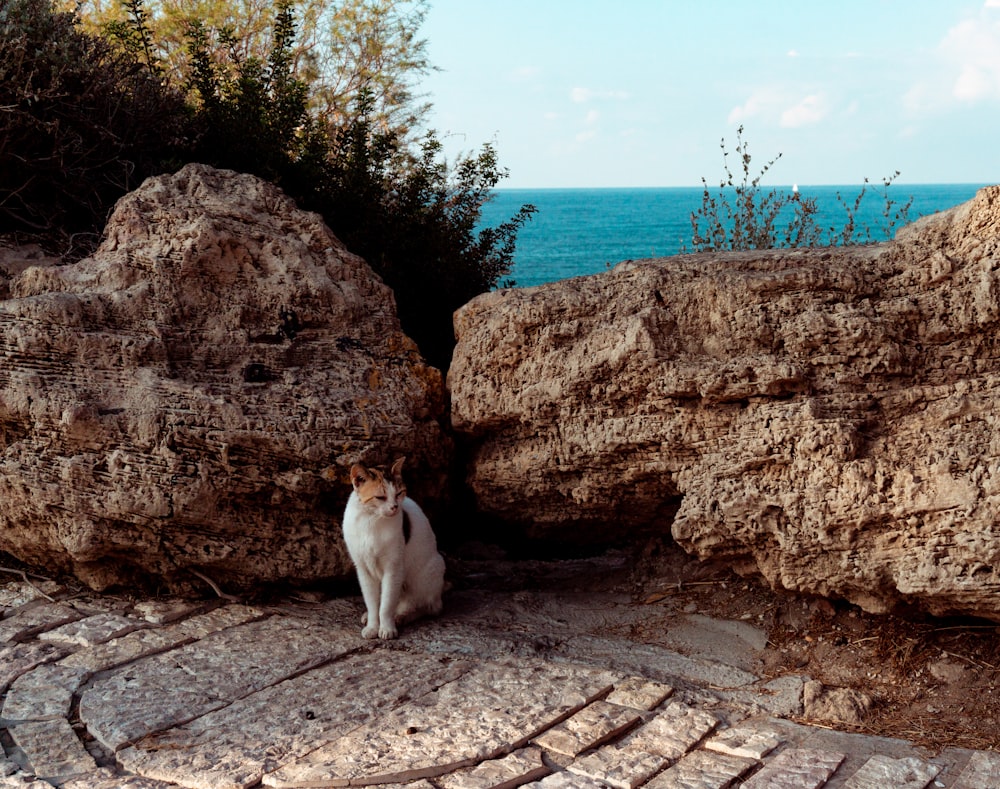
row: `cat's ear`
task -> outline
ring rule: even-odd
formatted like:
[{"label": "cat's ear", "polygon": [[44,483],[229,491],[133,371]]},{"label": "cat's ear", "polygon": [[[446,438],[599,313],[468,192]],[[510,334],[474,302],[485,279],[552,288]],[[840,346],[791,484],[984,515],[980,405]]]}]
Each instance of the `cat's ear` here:
[{"label": "cat's ear", "polygon": [[354,464],[350,470],[350,475],[353,487],[357,491],[366,482],[370,480],[371,476],[369,471],[361,464]]},{"label": "cat's ear", "polygon": [[405,456],[396,460],[393,464],[390,470],[391,477],[395,480],[401,480],[402,478],[401,472],[403,464],[405,460]]}]

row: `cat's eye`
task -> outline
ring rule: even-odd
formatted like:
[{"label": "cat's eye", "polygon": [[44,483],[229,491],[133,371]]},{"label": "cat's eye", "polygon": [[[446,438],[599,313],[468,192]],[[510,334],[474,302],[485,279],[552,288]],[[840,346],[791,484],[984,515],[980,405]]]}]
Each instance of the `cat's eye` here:
[{"label": "cat's eye", "polygon": [[385,501],[387,500],[386,496],[377,496],[376,498],[380,501]]}]

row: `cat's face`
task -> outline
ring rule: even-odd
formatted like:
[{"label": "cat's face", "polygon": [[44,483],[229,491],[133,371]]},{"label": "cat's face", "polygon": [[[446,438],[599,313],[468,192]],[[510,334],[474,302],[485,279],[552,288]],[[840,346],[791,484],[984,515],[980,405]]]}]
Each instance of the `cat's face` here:
[{"label": "cat's face", "polygon": [[404,458],[400,458],[393,465],[388,476],[377,469],[372,469],[360,464],[353,465],[350,472],[352,483],[364,510],[372,516],[388,518],[396,516],[407,492],[401,477],[401,470]]}]

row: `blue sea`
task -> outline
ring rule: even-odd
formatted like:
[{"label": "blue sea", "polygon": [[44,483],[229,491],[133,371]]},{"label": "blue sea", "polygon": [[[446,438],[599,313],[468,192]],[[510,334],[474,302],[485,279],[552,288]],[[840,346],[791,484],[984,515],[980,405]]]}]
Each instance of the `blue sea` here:
[{"label": "blue sea", "polygon": [[[540,189],[498,189],[483,211],[483,224],[494,225],[513,216],[523,204],[532,204],[539,210],[518,234],[515,264],[510,276],[518,286],[528,286],[606,270],[622,260],[667,256],[693,250],[691,216],[701,205],[704,189],[700,187],[662,188]],[[855,216],[856,225],[872,229],[872,241],[884,240],[886,196],[895,203],[894,208],[901,208],[912,198],[908,220],[947,209],[971,199],[982,184],[891,185],[886,191],[881,184],[869,186]],[[841,228],[848,214],[841,200],[852,208],[862,186],[799,186],[799,196],[816,199],[821,228]],[[792,194],[792,187],[772,187],[777,191]]]}]

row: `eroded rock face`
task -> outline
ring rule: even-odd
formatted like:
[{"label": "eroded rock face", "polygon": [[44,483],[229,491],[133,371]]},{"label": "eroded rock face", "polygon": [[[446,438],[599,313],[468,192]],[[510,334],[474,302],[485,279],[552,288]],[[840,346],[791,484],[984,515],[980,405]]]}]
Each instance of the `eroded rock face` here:
[{"label": "eroded rock face", "polygon": [[611,272],[524,290],[500,291],[480,296],[455,315],[459,341],[449,375],[453,425],[468,436],[473,456],[468,478],[483,512],[526,526],[532,535],[621,536],[638,529],[659,529],[702,557],[726,558],[743,572],[761,572],[775,587],[848,599],[876,612],[912,602],[935,614],[958,612],[1000,619],[1000,213],[1000,187],[992,187],[961,207],[923,219],[899,232],[896,241],[875,247],[697,255],[621,264]]},{"label": "eroded rock face", "polygon": [[378,464],[405,453],[410,487],[432,500],[443,488],[449,446],[437,420],[444,411],[442,376],[422,361],[414,345],[400,330],[392,294],[361,259],[349,253],[317,216],[297,209],[277,188],[255,178],[192,164],[175,175],[153,178],[118,204],[96,254],[70,266],[7,264],[0,322],[0,550],[52,571],[72,571],[94,588],[161,577],[170,582],[194,579],[190,567],[228,588],[243,589],[259,582],[323,578],[350,572],[338,522],[350,488],[347,469],[360,458]]}]

